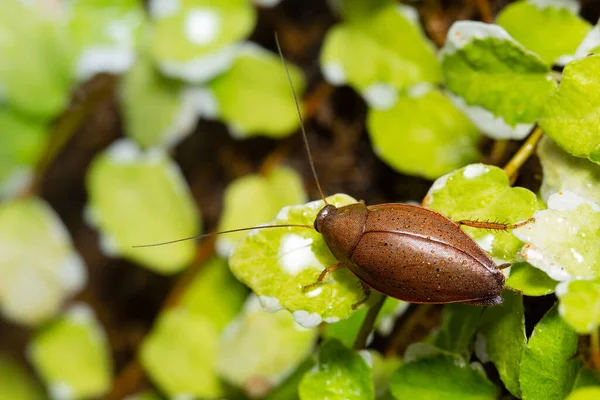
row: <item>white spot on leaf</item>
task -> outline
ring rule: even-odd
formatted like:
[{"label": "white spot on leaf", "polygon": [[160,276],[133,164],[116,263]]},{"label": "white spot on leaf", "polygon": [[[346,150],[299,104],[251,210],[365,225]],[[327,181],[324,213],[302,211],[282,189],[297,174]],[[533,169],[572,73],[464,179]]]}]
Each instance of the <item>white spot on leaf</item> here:
[{"label": "white spot on leaf", "polygon": [[262,307],[265,311],[273,313],[282,310],[283,308],[280,302],[277,298],[269,296],[259,296],[259,301]]},{"label": "white spot on leaf", "polygon": [[398,93],[396,89],[392,86],[386,83],[375,83],[370,86],[364,90],[362,94],[366,102],[372,107],[376,109],[384,110],[392,108],[397,102],[398,98]]},{"label": "white spot on leaf", "polygon": [[149,11],[151,16],[155,18],[162,18],[167,17],[173,15],[177,13],[181,7],[180,0],[150,0],[149,5]]},{"label": "white spot on leaf", "polygon": [[345,84],[347,80],[342,63],[334,62],[327,62],[322,68],[322,72],[324,77],[326,81],[333,85],[339,86]]},{"label": "white spot on leaf", "polygon": [[488,169],[484,164],[471,164],[464,168],[463,175],[466,179],[472,179],[480,176],[483,175],[489,171],[489,167]]},{"label": "white spot on leaf", "polygon": [[209,9],[193,8],[189,13],[186,19],[185,26],[186,35],[191,42],[198,45],[208,45],[216,39],[219,33],[221,23],[219,14]]},{"label": "white spot on leaf", "polygon": [[291,275],[296,275],[306,268],[320,265],[320,262],[316,258],[312,250],[311,245],[314,241],[310,238],[305,238],[296,234],[286,234],[281,239],[280,249],[279,251],[281,264],[284,270]]},{"label": "white spot on leaf", "polygon": [[310,313],[304,310],[300,310],[292,313],[295,321],[301,326],[305,328],[310,328],[318,326],[322,321],[321,317],[317,312]]},{"label": "white spot on leaf", "polygon": [[201,83],[209,80],[226,70],[229,69],[242,47],[240,43],[236,43],[231,45],[222,47],[217,51],[186,61],[163,60],[159,62],[159,67],[165,75],[186,80],[195,83]]},{"label": "white spot on leaf", "polygon": [[540,10],[544,10],[546,8],[566,9],[567,10],[574,14],[578,14],[580,10],[580,6],[579,2],[572,0],[527,0],[532,4],[539,8]]}]

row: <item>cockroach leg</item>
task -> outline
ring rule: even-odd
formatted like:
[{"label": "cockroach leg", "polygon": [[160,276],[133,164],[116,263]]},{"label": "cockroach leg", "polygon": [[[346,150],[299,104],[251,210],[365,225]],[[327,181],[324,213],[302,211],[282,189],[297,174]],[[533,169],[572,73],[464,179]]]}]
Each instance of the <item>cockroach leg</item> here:
[{"label": "cockroach leg", "polygon": [[328,267],[323,270],[319,276],[316,282],[313,283],[302,287],[302,290],[305,291],[309,290],[320,284],[325,278],[327,274],[331,273],[340,269],[346,268],[346,267],[343,262],[342,262],[335,264]]},{"label": "cockroach leg", "polygon": [[365,297],[360,301],[356,303],[352,304],[352,309],[355,310],[361,305],[367,302],[369,298],[371,293],[371,289],[368,285],[361,281],[362,289],[363,287],[363,292]]},{"label": "cockroach leg", "polygon": [[515,229],[535,221],[534,216],[524,221],[513,224],[507,224],[494,222],[482,221],[463,220],[457,221],[457,225],[463,225],[476,228],[496,230],[503,230],[503,231]]},{"label": "cockroach leg", "polygon": [[501,264],[496,267],[501,270],[507,268],[511,267],[513,265],[510,263],[503,263],[505,264]]}]

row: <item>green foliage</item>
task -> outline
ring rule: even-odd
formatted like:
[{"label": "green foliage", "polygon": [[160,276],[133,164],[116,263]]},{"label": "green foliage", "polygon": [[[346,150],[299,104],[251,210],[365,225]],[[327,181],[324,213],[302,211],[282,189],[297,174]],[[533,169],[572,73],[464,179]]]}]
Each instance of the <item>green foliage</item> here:
[{"label": "green foliage", "polygon": [[582,334],[591,333],[599,328],[600,322],[600,279],[592,280],[579,280],[562,283],[557,289],[557,294],[560,300],[559,308],[559,312],[565,322],[578,332]]},{"label": "green foliage", "polygon": [[374,400],[375,396],[371,368],[360,355],[347,348],[336,339],[331,339],[322,343],[319,349],[316,367],[305,375],[299,386],[299,395],[301,400]]},{"label": "green foliage", "polygon": [[600,386],[596,386],[594,387],[587,387],[578,389],[572,392],[566,399],[569,400],[594,400],[600,397]]},{"label": "green foliage", "polygon": [[600,55],[594,55],[569,63],[564,69],[559,89],[548,99],[539,120],[540,127],[555,143],[568,153],[577,157],[583,157],[600,164],[600,140],[597,133],[597,122],[600,117]]},{"label": "green foliage", "polygon": [[495,399],[497,395],[497,389],[486,377],[480,368],[469,365],[461,359],[454,356],[441,353],[424,356],[414,361],[407,362],[400,367],[392,377],[390,385],[391,392],[396,399],[419,398],[433,400],[476,399],[480,400],[487,399]]},{"label": "green foliage", "polygon": [[36,325],[46,321],[54,316],[60,308],[64,300],[79,291],[86,283],[86,273],[83,263],[78,254],[74,252],[70,237],[59,217],[46,202],[37,198],[30,198],[5,202],[0,204],[0,275],[0,306],[5,318],[22,324]]},{"label": "green foliage", "polygon": [[[367,125],[374,149],[378,156],[395,169],[403,173],[434,179],[457,168],[475,161],[479,158],[479,151],[476,145],[480,135],[475,127],[452,103],[441,91],[426,87],[413,87],[413,91],[400,97],[393,108],[384,110],[370,109],[367,121]],[[398,126],[402,126],[402,134],[398,135]]]},{"label": "green foliage", "polygon": [[541,296],[553,293],[558,282],[549,277],[547,274],[540,270],[525,262],[521,262],[511,265],[510,274],[506,284],[510,288],[517,290],[528,296]]},{"label": "green foliage", "polygon": [[449,304],[444,307],[442,315],[442,320],[437,332],[428,339],[427,343],[447,352],[459,354],[466,359],[470,357],[471,346],[483,309],[463,304]]},{"label": "green foliage", "polygon": [[[518,187],[514,188],[510,187],[508,178],[503,170],[497,167],[481,164],[472,164],[439,178],[431,187],[422,204],[426,207],[444,214],[454,221],[465,220],[485,221],[490,220],[509,224],[525,220],[531,217],[539,206],[535,194],[524,188]],[[521,241],[504,231],[492,231],[468,227],[463,227],[465,231],[477,241],[479,245],[496,259],[506,262],[514,262],[518,253],[522,246]]]},{"label": "green foliage", "polygon": [[[314,283],[323,269],[338,262],[327,247],[321,235],[312,228],[317,213],[324,206],[323,201],[315,201],[304,205],[292,206],[283,208],[272,224],[307,224],[311,229],[292,227],[251,231],[237,246],[229,260],[231,270],[238,279],[247,285],[258,295],[263,307],[274,312],[282,308],[291,311],[297,323],[305,327],[313,327],[322,322],[336,322],[349,317],[353,313],[352,304],[359,302],[364,296],[357,279],[349,270],[339,270],[330,275],[322,284],[311,290],[303,291],[302,286]],[[327,198],[328,203],[338,206],[355,203],[354,199],[345,195],[335,195]]]},{"label": "green foliage", "polygon": [[30,377],[25,369],[15,361],[8,357],[0,354],[0,399],[23,400],[39,400],[44,398],[44,394],[32,377]]},{"label": "green foliage", "polygon": [[447,41],[442,51],[442,66],[447,87],[456,97],[455,101],[470,117],[482,132],[494,138],[508,138],[521,139],[527,135],[536,120],[540,116],[547,97],[554,91],[556,84],[550,75],[550,69],[536,54],[526,49],[498,26],[469,21],[454,23],[449,32]]},{"label": "green foliage", "polygon": [[[577,1],[571,0],[561,2],[544,2],[538,1],[520,0],[509,5],[501,11],[497,18],[497,24],[501,26],[515,39],[529,49],[537,53],[547,64],[558,63],[569,56],[575,54],[577,48],[591,28],[589,23],[577,15],[579,5]],[[559,30],[561,35],[556,34]]]},{"label": "green foliage", "polygon": [[542,319],[536,326],[525,348],[522,356],[519,380],[522,394],[524,400],[533,399],[564,399],[570,391],[581,365],[580,359],[573,357],[577,350],[577,333],[565,323],[560,317],[555,305]]},{"label": "green foliage", "polygon": [[156,150],[141,152],[133,142],[123,139],[112,144],[110,148],[96,158],[88,172],[86,182],[90,197],[88,207],[89,222],[98,227],[102,235],[101,242],[104,251],[113,256],[119,255],[137,262],[157,272],[165,274],[178,272],[190,263],[195,253],[194,243],[190,241],[177,243],[167,247],[131,248],[135,245],[149,244],[174,238],[183,238],[197,235],[200,229],[198,218],[199,212],[194,204],[187,186],[177,166],[163,152]]},{"label": "green foliage", "polygon": [[28,352],[30,358],[38,373],[46,384],[49,392],[53,398],[72,398],[76,399],[100,397],[105,394],[111,388],[112,372],[111,359],[109,355],[109,350],[104,331],[96,319],[92,311],[87,305],[78,304],[73,306],[63,315],[37,333],[30,344]]}]

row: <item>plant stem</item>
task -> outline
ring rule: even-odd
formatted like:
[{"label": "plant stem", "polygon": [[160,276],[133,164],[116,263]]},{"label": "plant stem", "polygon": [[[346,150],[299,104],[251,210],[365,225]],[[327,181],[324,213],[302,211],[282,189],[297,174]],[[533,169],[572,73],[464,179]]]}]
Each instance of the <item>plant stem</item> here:
[{"label": "plant stem", "polygon": [[533,153],[537,145],[543,134],[542,130],[537,126],[525,142],[504,168],[506,174],[509,178],[512,181],[518,171],[526,161]]},{"label": "plant stem", "polygon": [[373,329],[377,316],[382,308],[385,300],[386,296],[380,293],[380,297],[375,304],[370,307],[368,312],[361,326],[354,343],[353,348],[355,350],[360,350],[366,347],[366,344],[368,337]]},{"label": "plant stem", "polygon": [[598,328],[591,331],[591,363],[595,370],[600,372],[600,333]]},{"label": "plant stem", "polygon": [[491,8],[489,2],[489,0],[475,0],[478,9],[481,17],[482,21],[486,23],[491,23],[493,18],[492,15]]}]

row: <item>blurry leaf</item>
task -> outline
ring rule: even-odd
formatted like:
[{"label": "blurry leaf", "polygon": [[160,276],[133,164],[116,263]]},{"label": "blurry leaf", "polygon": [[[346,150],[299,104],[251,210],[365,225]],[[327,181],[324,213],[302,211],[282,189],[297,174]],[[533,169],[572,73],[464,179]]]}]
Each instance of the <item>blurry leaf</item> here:
[{"label": "blurry leaf", "polygon": [[192,90],[186,89],[181,82],[167,79],[158,73],[148,59],[141,57],[130,71],[124,76],[120,93],[126,134],[137,141],[142,147],[173,146],[190,133],[194,127],[198,116],[195,106],[196,99]]},{"label": "blurry leaf", "polygon": [[600,54],[600,19],[597,24],[591,29],[583,40],[578,47],[573,58],[574,59],[580,59],[586,57],[591,54]]},{"label": "blurry leaf", "polygon": [[42,119],[51,119],[65,107],[69,99],[72,80],[72,60],[68,44],[66,31],[60,22],[41,18],[36,7],[25,6],[20,0],[2,0],[2,9],[0,16],[0,60],[4,60],[0,65],[0,102],[6,101],[14,108],[20,111]]},{"label": "blurry leaf", "polygon": [[600,209],[599,205],[572,192],[564,191],[550,196],[547,210],[538,211],[534,215],[535,221],[513,230],[513,235],[527,243],[520,252],[527,262],[543,271],[553,279],[559,281],[566,281],[571,279],[600,277],[600,248],[596,240],[600,234]]},{"label": "blurry leaf", "polygon": [[366,2],[363,0],[338,0],[336,1],[329,1],[328,4],[332,7],[335,12],[340,14],[343,19],[347,21],[355,19],[359,20],[370,17],[373,14],[379,11],[383,8],[394,4],[394,0],[373,0]]},{"label": "blurry leaf", "polygon": [[21,199],[0,204],[0,301],[3,313],[8,319],[21,324],[35,325],[45,321],[54,316],[66,298],[81,290],[87,279],[85,267],[79,255],[74,251],[69,234],[58,216],[43,200],[36,198]]},{"label": "blurry leaf", "polygon": [[565,400],[597,400],[600,396],[600,386],[594,386],[592,387],[587,387],[578,389],[572,392]]},{"label": "blurry leaf", "polygon": [[155,22],[151,42],[151,52],[161,71],[167,75],[198,83],[204,82],[228,70],[240,49],[240,41],[246,38],[253,30],[256,20],[256,12],[249,0],[222,0],[218,2],[211,0],[186,0],[175,2],[171,0],[152,0],[150,6],[150,12]]},{"label": "blurry leaf", "polygon": [[46,397],[40,387],[21,365],[6,356],[0,355],[0,399],[13,400],[36,400],[45,399]]},{"label": "blurry leaf", "polygon": [[[438,179],[431,187],[423,202],[424,206],[447,216],[454,221],[463,220],[490,221],[496,221],[509,224],[525,220],[531,217],[538,208],[538,201],[534,193],[522,187],[510,187],[508,178],[503,170],[497,167],[483,164],[472,164],[444,176]],[[463,230],[476,240],[479,245],[496,259],[505,262],[514,262],[523,243],[508,232],[500,231],[493,231],[463,226]]]},{"label": "blurry leaf", "polygon": [[[307,198],[302,177],[294,170],[288,167],[276,167],[266,175],[251,175],[242,177],[227,186],[224,195],[224,205],[219,224],[218,231],[232,230],[238,228],[258,226],[272,220],[283,207],[307,202]],[[220,236],[216,240],[216,250],[222,257],[229,257],[238,243],[248,232],[238,232]]]},{"label": "blurry leaf", "polygon": [[324,77],[330,83],[336,85],[348,84],[361,93],[371,107],[382,108],[391,108],[397,100],[397,91],[403,91],[416,84],[426,82],[439,83],[442,77],[439,63],[435,54],[434,47],[424,35],[420,27],[413,22],[414,12],[407,12],[408,7],[402,7],[392,4],[355,18],[333,27],[326,35],[321,54],[320,62]]},{"label": "blurry leaf", "polygon": [[510,271],[510,275],[506,283],[507,287],[520,291],[523,295],[532,296],[541,296],[553,293],[558,282],[549,277],[547,274],[540,270],[525,262],[512,264]]},{"label": "blurry leaf", "polygon": [[580,334],[589,334],[598,328],[600,324],[600,279],[592,280],[579,280],[561,283],[557,288],[557,295],[560,301],[558,309],[562,319]]},{"label": "blurry leaf", "polygon": [[455,357],[451,355],[438,354],[420,358],[415,361],[405,363],[398,369],[392,377],[390,385],[392,393],[397,400],[412,399],[444,400],[497,399],[497,389],[486,377],[482,370],[474,368],[468,364],[461,362]]},{"label": "blurry leaf", "polygon": [[310,371],[315,365],[315,361],[312,356],[302,362],[294,372],[281,384],[270,393],[266,400],[299,400],[298,387],[304,375]]},{"label": "blurry leaf", "polygon": [[544,136],[537,147],[537,153],[543,168],[543,179],[540,191],[543,198],[546,203],[551,194],[565,190],[574,192],[579,195],[600,204],[600,165],[592,163],[588,160],[572,156],[565,152],[546,136]]},{"label": "blurry leaf", "polygon": [[526,49],[512,38],[504,29],[496,25],[470,21],[460,21],[453,24],[448,34],[448,39],[442,52],[442,65],[447,87],[452,92],[455,103],[467,114],[483,133],[495,139],[523,139],[530,131],[539,116],[548,97],[555,90],[556,84],[551,77],[549,67],[534,53]]},{"label": "blurry leaf", "polygon": [[[591,28],[589,23],[577,15],[580,5],[576,0],[564,0],[559,2],[551,0],[521,0],[508,5],[498,14],[497,24],[501,26],[515,39],[527,48],[535,52],[548,64],[556,63],[563,64],[563,60],[573,55],[579,45]],[[560,31],[560,35],[555,34]]]},{"label": "blurry leaf", "polygon": [[109,346],[106,340],[105,333],[90,307],[81,303],[73,306],[60,318],[37,333],[32,341],[28,350],[28,354],[38,373],[45,382],[52,398],[60,399],[71,398],[92,398],[101,397],[110,389],[112,380],[112,369]]},{"label": "blurry leaf", "polygon": [[389,392],[389,384],[392,376],[402,363],[402,360],[396,357],[385,357],[376,351],[374,350],[368,350],[373,362],[372,370],[373,378],[373,382],[377,399]]},{"label": "blurry leaf", "polygon": [[535,399],[564,399],[571,389],[576,376],[581,366],[581,360],[572,357],[577,353],[577,344],[578,338],[576,332],[563,321],[558,314],[556,306],[553,306],[536,326],[522,355],[520,374],[520,383],[522,394],[524,400]]},{"label": "blurry leaf", "polygon": [[479,326],[478,341],[482,339],[486,356],[494,363],[502,381],[506,387],[515,397],[520,398],[521,394],[519,383],[519,372],[522,354],[527,342],[525,327],[524,310],[522,296],[508,291],[503,291],[504,302],[501,306],[488,307],[484,310]]},{"label": "blurry leaf", "polygon": [[[600,373],[591,367],[584,366],[580,369],[575,381],[573,385],[573,390],[583,387],[592,386],[596,386],[600,385]],[[560,311],[560,305],[559,307],[559,313]]]},{"label": "blurry leaf", "polygon": [[440,349],[455,353],[462,355],[465,359],[469,359],[471,351],[470,347],[483,311],[483,307],[474,307],[470,305],[462,304],[448,304],[444,306],[441,324],[438,331],[429,338],[426,342],[435,346]]},{"label": "blurry leaf", "polygon": [[[314,327],[323,321],[332,323],[347,318],[354,313],[351,306],[364,298],[364,294],[357,278],[347,269],[336,271],[315,288],[307,292],[303,291],[302,286],[314,283],[325,268],[338,262],[329,250],[321,235],[313,229],[290,227],[289,228],[267,229],[252,231],[239,243],[229,260],[231,270],[237,278],[247,285],[258,295],[262,305],[268,310],[275,311],[284,308],[291,312],[298,323],[305,327]],[[312,227],[317,214],[325,204],[320,200],[301,205],[283,208],[272,224],[305,224]],[[342,194],[327,197],[328,203],[338,207],[356,202],[353,198]]]},{"label": "blurry leaf", "polygon": [[138,0],[110,0],[106,1],[90,0],[74,0],[67,3],[70,7],[69,12],[69,24],[70,36],[75,43],[78,54],[76,73],[79,80],[86,80],[97,73],[104,72],[118,74],[128,69],[134,61],[136,48],[141,35],[145,17],[142,1]]},{"label": "blurry leaf", "polygon": [[598,135],[598,121],[600,117],[600,55],[594,55],[570,63],[564,68],[560,87],[547,101],[539,122],[541,128],[554,142],[567,152],[575,156],[588,158],[596,163],[600,163],[600,135]]},{"label": "blurry leaf", "polygon": [[0,199],[13,196],[30,184],[33,174],[33,169],[39,158],[46,138],[46,127],[38,122],[27,119],[7,108],[0,108]]},{"label": "blurry leaf", "polygon": [[200,217],[188,187],[177,166],[166,154],[156,149],[143,152],[131,141],[122,139],[115,142],[103,153],[97,156],[87,173],[86,181],[89,197],[88,220],[101,231],[101,245],[106,253],[112,256],[121,255],[159,273],[168,274],[175,273],[186,267],[192,260],[195,254],[195,244],[192,240],[163,246],[146,248],[131,248],[134,246],[184,238],[197,235],[199,231]]},{"label": "blurry leaf", "polygon": [[322,343],[318,352],[317,365],[305,375],[298,388],[301,400],[371,400],[375,399],[371,369],[360,355],[344,346],[336,339],[331,339]]},{"label": "blurry leaf", "polygon": [[317,336],[317,330],[300,327],[289,313],[285,312],[270,313],[263,310],[256,296],[252,295],[248,299],[241,314],[229,324],[221,337],[216,364],[217,370],[221,376],[234,385],[242,387],[253,397],[264,395],[265,389],[277,386],[312,352]]},{"label": "blurry leaf", "polygon": [[[362,308],[353,314],[347,319],[338,322],[327,324],[322,333],[324,338],[335,338],[341,341],[347,347],[352,347],[362,324],[368,312],[368,308]],[[382,308],[378,314],[375,325],[375,329],[385,337],[391,333],[395,319],[405,311],[410,304],[390,297],[387,297]]]},{"label": "blurry leaf", "polygon": [[161,313],[151,332],[145,339],[141,346],[140,359],[142,366],[154,383],[171,398],[185,395],[190,397],[211,398],[219,398],[222,394],[222,387],[214,367],[218,354],[218,331],[215,325],[206,317],[192,313],[184,309],[178,308]]},{"label": "blurry leaf", "polygon": [[247,289],[238,281],[232,275],[229,269],[226,261],[220,258],[214,257],[203,265],[201,270],[186,289],[178,306],[184,308],[191,313],[204,316],[211,320],[220,332],[240,311],[247,296]]},{"label": "blurry leaf", "polygon": [[152,392],[146,392],[128,396],[125,400],[162,400],[162,399],[159,395]]},{"label": "blurry leaf", "polygon": [[[260,135],[276,138],[288,136],[300,126],[296,107],[284,66],[278,56],[263,49],[256,45],[245,45],[229,71],[208,83],[208,88],[214,99],[218,117],[228,124],[231,134],[237,138],[243,138]],[[287,64],[293,84],[298,96],[302,96],[305,86],[304,77],[300,69],[293,65]],[[202,112],[206,106],[207,98],[202,98],[202,103],[197,106]],[[208,107],[214,107],[209,100]]]},{"label": "blurry leaf", "polygon": [[423,92],[419,91],[399,98],[393,108],[385,110],[370,109],[367,122],[368,129],[375,153],[389,165],[398,171],[407,174],[420,176],[430,179],[434,179],[453,170],[475,161],[479,158],[478,144],[479,132],[466,116],[462,114],[442,92],[436,89],[425,88]]}]

